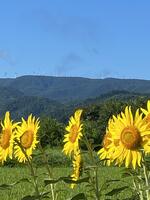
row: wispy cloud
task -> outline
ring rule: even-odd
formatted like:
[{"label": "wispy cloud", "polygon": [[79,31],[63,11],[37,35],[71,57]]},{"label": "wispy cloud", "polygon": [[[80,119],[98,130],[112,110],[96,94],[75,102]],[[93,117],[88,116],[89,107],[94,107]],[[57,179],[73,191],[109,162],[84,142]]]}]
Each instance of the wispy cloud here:
[{"label": "wispy cloud", "polygon": [[10,65],[14,65],[15,63],[15,61],[9,53],[10,52],[5,51],[7,50],[0,49],[0,60],[2,60],[6,62]]},{"label": "wispy cloud", "polygon": [[64,56],[61,62],[61,63],[56,66],[56,74],[59,76],[63,76],[68,75],[69,72],[76,69],[77,68],[79,68],[79,64],[83,62],[83,58],[75,53],[69,53],[68,55]]},{"label": "wispy cloud", "polygon": [[[57,12],[57,14],[52,11],[50,12],[49,10],[45,9],[41,9],[37,10],[33,10],[35,11],[31,14],[34,19],[36,24],[38,24],[43,31],[48,32],[52,35],[53,34],[55,34],[55,36],[61,37],[65,40],[70,40],[71,42],[74,41],[85,49],[85,51],[89,52],[94,54],[98,54],[98,50],[99,36],[100,35],[98,21],[95,19],[93,19],[88,16],[71,15],[67,13],[65,13]],[[100,28],[103,29],[103,27]]]},{"label": "wispy cloud", "polygon": [[103,80],[103,78],[114,77],[114,75],[115,73],[117,77],[117,73],[114,71],[108,68],[102,68],[100,71],[98,78],[102,78]]}]

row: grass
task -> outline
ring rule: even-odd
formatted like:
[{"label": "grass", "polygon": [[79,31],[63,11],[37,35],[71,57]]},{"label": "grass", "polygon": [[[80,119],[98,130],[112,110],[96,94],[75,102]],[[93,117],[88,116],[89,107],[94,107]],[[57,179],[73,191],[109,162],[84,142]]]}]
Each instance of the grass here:
[{"label": "grass", "polygon": [[[0,184],[4,184],[5,183],[9,184],[19,180],[19,179],[26,178],[30,178],[28,168],[26,167],[15,167],[11,168],[7,167],[1,167],[0,172]],[[23,198],[25,196],[34,193],[33,189],[29,183],[23,182],[16,185],[10,190],[1,190],[0,195],[0,199],[3,200],[19,200]],[[84,192],[89,195],[90,194],[89,189],[83,186],[84,185],[79,185],[74,189],[70,189],[69,185],[62,182],[59,182],[56,186],[57,191],[59,191],[59,195],[58,200],[65,200],[70,199],[76,194],[80,192]],[[108,179],[117,179],[121,177],[120,169],[113,167],[100,167],[99,172],[99,177],[100,187],[104,181],[104,180]],[[53,169],[53,173],[55,178],[62,176],[66,176],[71,173],[71,168],[64,168],[60,167],[62,168],[55,168]],[[40,186],[41,193],[43,191],[43,187],[44,185],[43,181],[42,181],[45,176],[45,170],[42,166],[42,168],[38,168],[37,171],[39,177],[38,181]],[[118,195],[110,198],[108,196],[107,199],[126,199],[130,197],[131,196],[131,192],[127,190],[125,190]],[[130,184],[130,183],[129,179],[126,179],[127,183],[123,183],[119,182],[116,183],[111,185],[111,187],[106,189],[107,192],[111,191],[114,187],[118,187]],[[50,190],[50,186],[46,186],[45,191],[49,191]],[[87,198],[90,199],[94,199],[92,198]]]},{"label": "grass", "polygon": [[[48,159],[49,165],[53,167],[53,178],[58,178],[62,176],[66,176],[71,175],[72,172],[71,161],[62,154],[62,149],[58,148],[51,149],[47,148],[49,149],[45,149]],[[27,178],[31,179],[30,173],[27,165],[18,165],[16,161],[8,161],[5,166],[1,167],[0,172],[0,184],[10,184],[19,180],[23,178]],[[14,186],[9,190],[2,190],[0,185],[0,200],[21,200],[24,196],[33,194],[34,190],[31,184],[27,182],[23,182]],[[93,197],[89,197],[92,193],[85,183],[78,185],[75,189],[71,189],[69,184],[62,182],[55,184],[55,189],[58,193],[58,200],[70,200],[74,196],[80,192],[84,192],[88,196],[88,200],[93,200]],[[33,161],[35,166],[37,166],[36,172],[38,175],[38,183],[40,188],[40,192],[46,191],[50,191],[50,185],[44,187],[44,178],[48,178],[40,152],[36,151],[33,157]],[[98,173],[99,187],[101,188],[104,182],[104,181],[112,179],[121,179],[121,174],[122,168],[114,167],[106,167],[100,166]],[[107,199],[122,200],[129,199],[131,195],[131,191],[129,189],[125,189],[125,190],[118,194],[110,197],[102,196],[99,200]],[[128,178],[123,179],[123,182],[118,181],[111,183],[109,187],[106,187],[105,193],[109,193],[112,189],[121,187],[131,185],[130,178],[126,177]],[[89,165],[89,160],[88,156],[84,153],[84,159]],[[95,157],[99,160],[97,156]]]}]

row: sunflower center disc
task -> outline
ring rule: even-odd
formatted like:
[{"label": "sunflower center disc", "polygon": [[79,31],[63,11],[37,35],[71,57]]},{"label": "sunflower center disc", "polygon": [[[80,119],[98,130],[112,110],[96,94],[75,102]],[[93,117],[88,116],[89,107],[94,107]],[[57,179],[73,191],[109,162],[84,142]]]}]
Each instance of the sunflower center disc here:
[{"label": "sunflower center disc", "polygon": [[25,148],[26,148],[26,149],[31,147],[33,140],[33,132],[28,130],[27,132],[26,130],[20,138],[21,145]]},{"label": "sunflower center disc", "polygon": [[75,142],[78,135],[78,126],[76,125],[72,125],[71,129],[70,130],[70,134],[69,139],[73,144]]},{"label": "sunflower center disc", "polygon": [[1,135],[0,144],[3,149],[7,149],[9,147],[10,143],[10,131],[6,129],[4,130],[3,130]]},{"label": "sunflower center disc", "polygon": [[127,149],[135,149],[139,147],[140,145],[141,139],[140,135],[138,131],[135,127],[129,126],[131,127],[128,127],[124,128],[121,134],[121,141]]}]

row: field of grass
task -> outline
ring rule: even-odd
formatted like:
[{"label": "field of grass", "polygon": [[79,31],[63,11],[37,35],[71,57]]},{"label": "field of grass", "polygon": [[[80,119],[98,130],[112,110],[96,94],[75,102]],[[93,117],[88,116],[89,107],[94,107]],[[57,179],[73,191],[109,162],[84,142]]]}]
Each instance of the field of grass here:
[{"label": "field of grass", "polygon": [[[15,167],[11,168],[7,167],[1,167],[0,172],[0,184],[4,184],[5,183],[9,184],[19,180],[19,179],[26,178],[30,178],[29,176],[29,172],[27,167]],[[0,200],[20,200],[26,195],[32,194],[33,193],[33,189],[29,183],[23,182],[14,186],[12,189],[8,190],[1,190],[0,193]],[[89,195],[90,193],[88,187],[87,189],[83,183],[83,185],[79,185],[74,189],[70,189],[69,185],[62,182],[57,183],[57,184],[55,189],[60,192],[59,193],[58,200],[68,200],[72,197],[79,192],[84,192]],[[101,187],[105,179],[116,179],[120,178],[121,173],[118,170],[118,168],[112,167],[100,167],[99,170],[99,179],[100,185]],[[58,167],[53,169],[53,173],[55,178],[59,177],[60,176],[67,176],[71,172],[71,168],[62,168],[64,167],[58,168]],[[129,190],[125,190],[119,194],[114,196],[115,197],[109,197],[108,195],[107,199],[119,199],[117,200],[123,199],[127,199],[131,196],[131,192]],[[38,182],[40,186],[40,191],[43,192],[43,186],[44,184],[42,180],[45,176],[45,170],[42,166],[42,168],[38,168],[37,170],[39,177]],[[130,183],[130,179],[126,178],[126,183],[117,182],[112,184],[111,187],[107,188],[106,191],[111,191],[113,187],[118,187],[131,184]],[[50,190],[50,186],[46,186],[45,191],[49,191]],[[89,197],[88,197],[88,199],[94,199]],[[107,197],[103,198],[101,199],[106,199],[106,198]]]},{"label": "field of grass", "polygon": [[[24,196],[33,194],[34,190],[31,183],[26,182],[22,182],[15,185],[10,189],[6,189],[4,190],[1,186],[3,184],[10,184],[20,180],[21,179],[26,178],[31,179],[30,172],[26,164],[18,165],[16,161],[8,161],[5,166],[0,167],[0,200],[21,200]],[[72,167],[71,160],[62,153],[62,149],[58,148],[51,149],[47,148],[46,152],[49,164],[53,169],[53,178],[56,179],[60,177],[68,176],[72,174]],[[55,189],[58,193],[58,200],[71,200],[72,197],[79,193],[83,193],[84,192],[89,200],[93,200],[94,198],[89,196],[92,194],[87,186],[87,183],[78,184],[74,189],[70,189],[70,184],[67,184],[61,181],[55,184]],[[48,179],[48,175],[43,163],[41,155],[37,150],[33,157],[33,162],[35,167],[36,173],[38,176],[38,181],[40,192],[50,191],[50,185],[44,187],[44,179]],[[101,188],[105,180],[120,179],[122,175],[123,168],[113,167],[109,167],[99,166],[98,176],[99,184],[99,188]],[[132,194],[129,189],[125,189],[125,190],[116,195],[111,196],[104,196],[100,198],[100,200],[107,199],[107,200],[112,199],[117,200],[129,200]],[[117,181],[110,183],[109,187],[106,187],[105,194],[111,191],[115,188],[119,188],[124,186],[128,186],[132,184],[131,179],[127,177],[123,179],[122,178],[123,182]],[[84,158],[89,165],[89,158],[84,153]],[[99,160],[96,154],[95,155],[98,161]],[[51,200],[51,193],[49,193],[50,198]],[[136,199],[131,199],[134,200]]]}]

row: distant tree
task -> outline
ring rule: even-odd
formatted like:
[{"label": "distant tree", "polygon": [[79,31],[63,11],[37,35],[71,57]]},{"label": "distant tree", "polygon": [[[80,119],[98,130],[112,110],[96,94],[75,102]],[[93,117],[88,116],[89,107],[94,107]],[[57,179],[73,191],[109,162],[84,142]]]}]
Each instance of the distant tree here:
[{"label": "distant tree", "polygon": [[39,136],[41,143],[41,144],[43,147],[47,145],[52,146],[50,147],[54,146],[58,146],[62,145],[63,138],[64,132],[65,128],[64,130],[64,126],[63,124],[58,122],[56,119],[48,118],[42,118],[41,120],[41,124],[39,132]]},{"label": "distant tree", "polygon": [[84,110],[83,120],[84,124],[84,134],[86,134],[88,138],[92,140],[94,144],[101,144],[102,142],[103,137],[106,131],[106,128],[108,124],[109,119],[113,117],[114,114],[115,116],[123,111],[127,105],[130,106],[132,106],[132,110],[134,114],[136,110],[136,109],[141,107],[145,107],[146,109],[146,101],[149,99],[145,97],[136,97],[135,99],[131,99],[121,100],[114,98],[112,98],[96,104],[88,105]]}]

